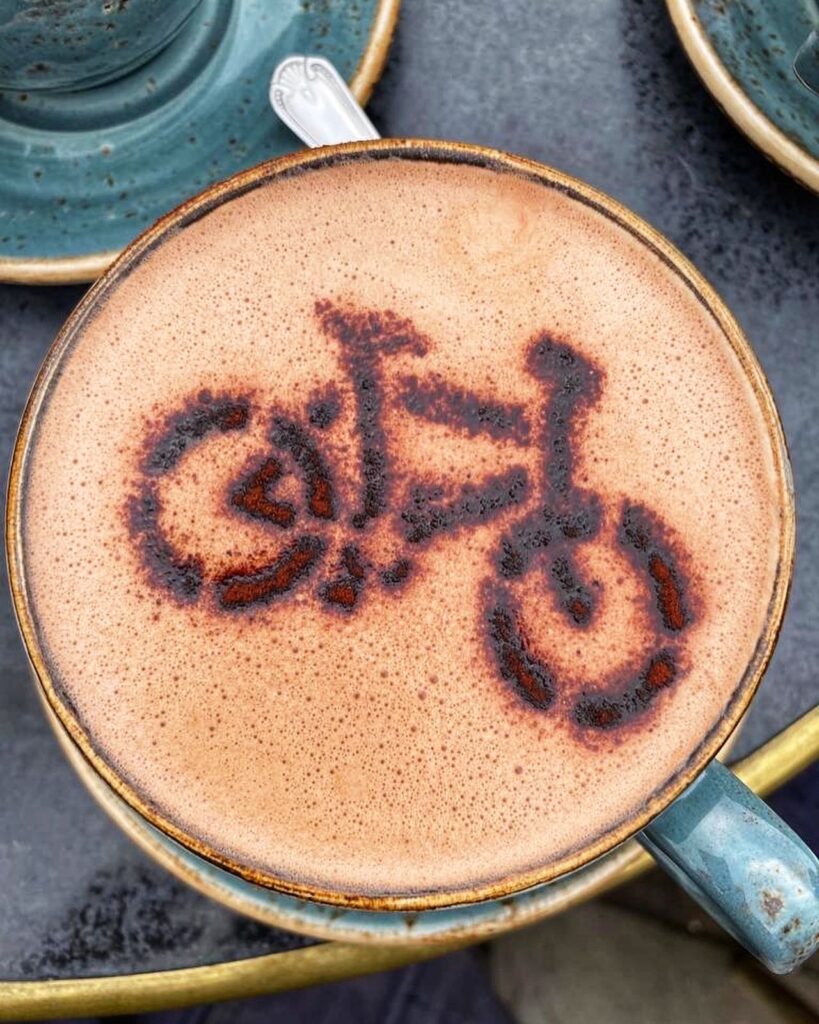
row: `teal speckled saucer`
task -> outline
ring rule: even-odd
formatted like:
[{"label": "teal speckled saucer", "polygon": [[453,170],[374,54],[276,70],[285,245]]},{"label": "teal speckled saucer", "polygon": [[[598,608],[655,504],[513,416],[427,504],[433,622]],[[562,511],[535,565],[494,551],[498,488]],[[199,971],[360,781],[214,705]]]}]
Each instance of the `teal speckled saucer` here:
[{"label": "teal speckled saucer", "polygon": [[87,281],[99,275],[122,247],[150,223],[214,181],[259,162],[299,148],[299,143],[270,111],[267,95],[270,72],[285,54],[295,52],[319,53],[331,59],[346,77],[360,102],[366,101],[386,58],[400,0],[203,0],[189,24],[164,51],[137,71],[108,85],[73,93],[0,93],[0,280],[51,283]]},{"label": "teal speckled saucer", "polygon": [[813,28],[819,27],[819,6],[815,0],[666,0],[672,20],[691,61],[716,100],[738,127],[772,160],[806,186],[819,193],[819,96],[802,84],[793,69],[793,59]]}]

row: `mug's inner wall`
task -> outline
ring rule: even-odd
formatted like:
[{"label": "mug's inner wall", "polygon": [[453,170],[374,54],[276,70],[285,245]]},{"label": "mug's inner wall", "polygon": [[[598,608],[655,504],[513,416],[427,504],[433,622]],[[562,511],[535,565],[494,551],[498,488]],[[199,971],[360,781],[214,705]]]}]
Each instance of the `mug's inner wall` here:
[{"label": "mug's inner wall", "polygon": [[196,849],[267,883],[332,899],[455,893],[467,899],[508,880],[541,878],[579,864],[634,829],[647,805],[682,776],[742,691],[778,594],[781,540],[789,513],[775,428],[728,335],[681,274],[639,237],[575,194],[520,173],[460,161],[445,148],[435,158],[312,160],[174,230],[103,292],[104,299],[75,325],[46,389],[25,460],[20,549],[30,610],[61,715],[78,726],[102,769],[147,816]]}]

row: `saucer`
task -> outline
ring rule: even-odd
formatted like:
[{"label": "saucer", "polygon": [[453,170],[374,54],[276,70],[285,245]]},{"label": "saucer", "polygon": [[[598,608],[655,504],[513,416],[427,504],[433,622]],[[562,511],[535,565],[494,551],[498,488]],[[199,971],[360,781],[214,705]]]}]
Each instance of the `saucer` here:
[{"label": "saucer", "polygon": [[702,81],[735,125],[776,164],[807,187],[819,193],[819,97],[800,82],[793,68],[793,59],[813,28],[819,27],[819,6],[815,0],[745,0],[741,3],[727,3],[722,0],[666,0],[677,33]]},{"label": "saucer", "polygon": [[[632,838],[587,866],[548,884],[541,885],[505,898],[414,913],[348,909],[311,902],[263,888],[230,873],[181,846],[140,816],[99,776],[66,731],[43,695],[39,694],[45,714],[66,757],[94,799],[133,842],[178,879],[234,911],[262,923],[311,937],[357,944],[441,949],[481,941],[557,914],[642,872],[653,860]],[[733,744],[732,736],[723,753]]]},{"label": "saucer", "polygon": [[125,244],[156,219],[213,182],[259,162],[301,148],[296,138],[278,121],[268,105],[269,74],[284,54],[299,52],[322,54],[338,66],[359,101],[365,103],[383,68],[401,0],[203,0],[187,26],[164,51],[141,68],[116,82],[81,92],[56,94],[0,93],[0,281],[50,284],[89,281],[100,275]]},{"label": "saucer", "polygon": [[[66,758],[96,802],[139,848],[181,881],[237,913],[267,925],[314,938],[383,947],[410,947],[441,950],[486,940],[561,913],[639,875],[655,862],[633,837],[587,865],[556,880],[498,899],[412,913],[348,909],[311,902],[255,885],[202,858],[174,841],[138,814],[101,778],[74,742],[39,689],[40,704]],[[744,717],[716,755],[719,761],[727,759],[743,726]],[[762,780],[751,767],[752,757],[741,776],[746,783],[759,790]]]}]

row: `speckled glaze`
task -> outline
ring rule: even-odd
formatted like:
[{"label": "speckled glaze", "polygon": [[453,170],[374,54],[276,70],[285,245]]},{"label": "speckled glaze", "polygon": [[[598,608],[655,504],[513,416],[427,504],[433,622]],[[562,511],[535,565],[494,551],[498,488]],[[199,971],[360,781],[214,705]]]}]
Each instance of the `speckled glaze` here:
[{"label": "speckled glaze", "polygon": [[274,117],[267,102],[267,84],[271,70],[284,54],[298,50],[328,55],[348,80],[369,48],[371,28],[380,21],[380,35],[387,41],[398,0],[202,0],[180,32],[157,56],[126,76],[92,90],[70,93],[0,92],[0,280],[60,281],[93,279],[132,237],[163,213],[212,182],[265,159],[293,150],[297,141]]},{"label": "speckled glaze", "polygon": [[771,159],[808,186],[819,192],[819,95],[802,83],[793,68],[794,58],[813,28],[819,27],[819,4],[814,0],[666,0],[682,42],[705,83],[729,116]]},{"label": "speckled glaze", "polygon": [[117,77],[153,57],[178,31],[201,0],[0,0],[0,89],[38,90],[89,88]]},{"label": "speckled glaze", "polygon": [[640,839],[658,861],[726,930],[776,974],[788,973],[813,954],[819,942],[819,861],[798,836],[730,771],[716,762],[711,764],[692,786],[644,830]]},{"label": "speckled glaze", "polygon": [[697,13],[723,63],[745,92],[766,116],[797,144],[819,159],[819,99],[800,83],[793,70],[793,58],[813,27],[819,24],[819,9],[813,0],[722,0],[700,0],[696,5]]}]

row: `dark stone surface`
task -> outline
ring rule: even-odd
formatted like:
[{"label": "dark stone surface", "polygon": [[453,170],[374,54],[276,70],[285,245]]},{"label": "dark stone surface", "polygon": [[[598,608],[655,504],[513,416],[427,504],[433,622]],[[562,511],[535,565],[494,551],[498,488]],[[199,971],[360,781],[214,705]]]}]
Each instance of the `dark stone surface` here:
[{"label": "dark stone surface", "polygon": [[[731,305],[757,349],[778,399],[793,454],[800,513],[798,569],[788,617],[775,658],[748,721],[740,748],[747,752],[816,704],[819,635],[813,584],[819,570],[819,335],[819,200],[781,175],[732,128],[711,101],[685,60],[662,4],[625,0],[567,3],[562,0],[406,0],[391,60],[371,107],[374,120],[384,133],[466,139],[491,144],[546,161],[591,182],[635,209],[670,237],[699,266]],[[175,882],[138,852],[98,810],[65,763],[38,709],[4,587],[0,620],[0,979],[85,976],[200,964],[287,948],[302,940],[243,921]],[[0,444],[6,461],[25,396],[48,345],[82,289],[0,288]]]}]

